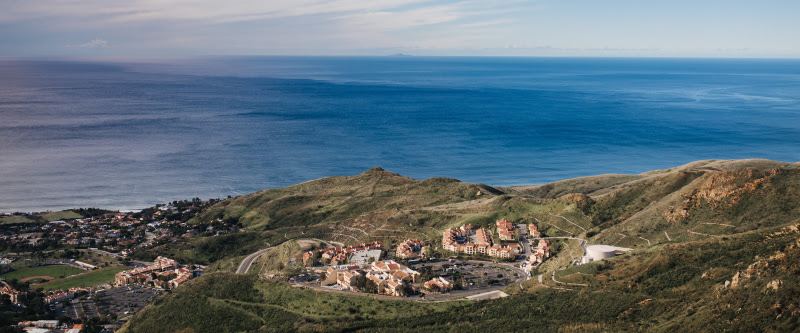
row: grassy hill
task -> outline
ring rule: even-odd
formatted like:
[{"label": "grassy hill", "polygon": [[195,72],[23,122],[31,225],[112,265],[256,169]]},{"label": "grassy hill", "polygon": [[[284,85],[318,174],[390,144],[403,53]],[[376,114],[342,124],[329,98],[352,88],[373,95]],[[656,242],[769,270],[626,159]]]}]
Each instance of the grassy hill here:
[{"label": "grassy hill", "polygon": [[32,223],[43,223],[65,219],[73,219],[86,217],[75,210],[63,210],[65,211],[47,212],[31,215],[10,215],[0,216],[0,224],[9,224]]},{"label": "grassy hill", "polygon": [[[422,239],[431,244],[440,243],[442,229],[467,224],[483,227],[494,227],[494,221],[501,218],[512,220],[534,222],[533,217],[549,224],[542,226],[557,233],[559,229],[577,234],[583,231],[551,214],[566,216],[586,227],[590,226],[589,219],[581,213],[576,204],[563,200],[551,200],[511,195],[486,185],[463,183],[455,179],[435,178],[420,181],[401,176],[379,169],[372,169],[359,175],[348,177],[329,177],[285,188],[263,191],[222,201],[201,214],[189,223],[207,222],[218,219],[239,225],[245,232],[209,237],[196,237],[152,248],[138,254],[141,259],[152,259],[159,255],[166,255],[182,261],[205,264],[249,254],[270,244],[277,245],[291,239],[319,239],[336,244],[351,244],[380,240],[387,246],[393,246],[407,238]],[[232,265],[221,263],[213,266],[231,269]]]},{"label": "grassy hill", "polygon": [[379,168],[374,168],[356,176],[344,177],[330,177],[312,181],[280,189],[267,190],[227,200],[215,206],[200,216],[197,220],[204,221],[216,219],[238,221],[249,230],[271,230],[285,227],[308,226],[322,223],[347,220],[366,214],[393,213],[398,210],[404,210],[467,202],[481,197],[502,195],[501,191],[485,185],[462,183],[454,179],[436,178],[420,181],[398,175]]},{"label": "grassy hill", "polygon": [[[577,240],[553,241],[555,256],[538,269],[544,283],[535,278],[504,290],[513,296],[495,301],[426,304],[317,293],[259,279],[255,275],[239,276],[222,272],[208,275],[184,285],[135,316],[125,329],[129,332],[190,331],[395,331],[420,330],[442,331],[529,330],[596,331],[763,331],[788,331],[800,329],[800,232],[800,171],[797,164],[758,160],[701,161],[670,169],[634,175],[611,175],[576,179],[546,185],[497,189],[450,179],[413,180],[377,168],[353,177],[333,177],[226,200],[204,212],[197,221],[221,219],[239,223],[248,231],[239,234],[195,239],[163,249],[216,261],[215,267],[230,271],[242,256],[266,242],[275,245],[290,239],[316,238],[329,242],[351,243],[379,239],[390,245],[408,237],[422,238],[437,247],[442,229],[467,223],[488,227],[498,218],[537,223],[547,236],[579,236],[592,244],[610,244],[635,248],[624,256],[574,267],[568,263],[582,252]],[[264,258],[262,265],[276,265],[287,258],[276,258]],[[273,251],[283,256],[292,251]],[[171,326],[156,326],[167,321]]]},{"label": "grassy hill", "polygon": [[525,331],[535,327],[537,331],[753,331],[792,331],[799,327],[800,283],[800,235],[796,226],[741,234],[730,238],[668,244],[661,247],[639,251],[610,260],[572,268],[560,272],[558,280],[589,283],[588,287],[563,286],[547,281],[543,286],[534,280],[526,281],[522,292],[515,286],[506,291],[514,295],[505,299],[477,302],[422,303],[405,301],[381,301],[365,297],[316,292],[258,279],[254,276],[214,273],[187,283],[135,316],[121,332],[170,332],[182,330],[187,332],[278,331],[363,331],[367,332],[432,331],[489,331],[501,327],[510,331]]}]

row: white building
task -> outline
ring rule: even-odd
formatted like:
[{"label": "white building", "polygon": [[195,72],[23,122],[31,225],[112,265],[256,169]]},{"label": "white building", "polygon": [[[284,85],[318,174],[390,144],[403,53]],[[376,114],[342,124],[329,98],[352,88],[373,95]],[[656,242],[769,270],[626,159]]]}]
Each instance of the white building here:
[{"label": "white building", "polygon": [[586,248],[586,255],[580,259],[582,263],[584,263],[611,258],[615,256],[626,252],[632,250],[631,248],[618,247],[614,246],[606,245],[588,245]]}]

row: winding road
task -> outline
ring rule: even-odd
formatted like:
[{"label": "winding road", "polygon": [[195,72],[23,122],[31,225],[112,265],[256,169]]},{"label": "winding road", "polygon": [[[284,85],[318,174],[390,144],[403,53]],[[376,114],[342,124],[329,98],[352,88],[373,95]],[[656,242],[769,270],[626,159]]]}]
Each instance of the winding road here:
[{"label": "winding road", "polygon": [[251,266],[253,261],[259,256],[265,253],[273,247],[268,247],[266,248],[258,251],[249,255],[243,259],[243,260],[236,271],[236,274],[246,274],[249,270]]}]

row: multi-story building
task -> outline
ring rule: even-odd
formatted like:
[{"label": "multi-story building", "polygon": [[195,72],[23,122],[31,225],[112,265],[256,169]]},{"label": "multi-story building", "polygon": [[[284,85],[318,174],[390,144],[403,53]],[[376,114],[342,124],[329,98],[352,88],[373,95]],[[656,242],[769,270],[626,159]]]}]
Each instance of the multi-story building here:
[{"label": "multi-story building", "polygon": [[533,238],[537,238],[541,237],[541,233],[536,225],[532,223],[531,223],[529,224],[528,225],[529,235]]},{"label": "multi-story building", "polygon": [[513,244],[504,246],[496,245],[492,245],[492,235],[489,230],[481,228],[473,229],[471,225],[466,225],[459,228],[454,228],[448,229],[443,232],[443,249],[453,252],[469,254],[469,255],[482,254],[502,258],[512,258],[519,254],[519,245]]},{"label": "multi-story building", "polygon": [[0,288],[0,295],[7,295],[10,297],[10,301],[15,304],[17,305],[21,305],[21,298],[25,296],[27,294],[25,293],[15,289],[8,285],[3,282],[2,282],[5,286],[2,288]]},{"label": "multi-story building", "polygon": [[500,240],[515,240],[515,226],[510,222],[504,218],[496,221],[497,230],[498,236]]},{"label": "multi-story building", "polygon": [[492,235],[490,231],[486,229],[480,228],[479,229],[475,231],[474,243],[480,245],[490,245],[493,243],[492,240]]},{"label": "multi-story building", "polygon": [[44,301],[48,304],[54,304],[64,300],[68,300],[74,298],[74,294],[73,293],[63,292],[58,292],[60,293],[56,293],[46,296],[45,295]]},{"label": "multi-story building", "polygon": [[401,243],[397,248],[395,253],[396,257],[405,259],[406,258],[416,257],[422,255],[422,248],[424,247],[424,243],[422,240],[418,240],[408,239]]},{"label": "multi-story building", "polygon": [[123,271],[115,274],[114,285],[122,286],[134,283],[139,279],[146,281],[154,281],[152,277],[154,273],[158,276],[171,276],[175,273],[176,277],[165,282],[161,281],[154,282],[161,287],[174,288],[192,278],[194,274],[191,270],[181,267],[175,260],[159,256],[152,265],[146,267],[142,267],[131,270]]},{"label": "multi-story building", "polygon": [[549,240],[545,239],[540,239],[536,247],[530,257],[529,262],[532,266],[540,264],[546,259],[550,256]]},{"label": "multi-story building", "polygon": [[354,290],[358,277],[363,276],[360,272],[352,270],[348,270],[346,271],[342,271],[337,273],[337,283],[341,286],[350,290]]},{"label": "multi-story building", "polygon": [[391,261],[381,261],[375,262],[370,265],[360,266],[356,265],[348,266],[330,267],[327,272],[327,277],[324,283],[334,283],[330,276],[336,275],[335,281],[341,286],[350,290],[356,290],[356,282],[358,278],[362,276],[375,283],[380,293],[396,296],[400,296],[404,287],[407,283],[414,283],[418,280],[420,273],[406,266],[390,260]]},{"label": "multi-story building", "polygon": [[429,290],[441,292],[446,292],[452,289],[452,283],[449,281],[441,277],[437,277],[439,278],[434,278],[424,284],[424,287]]}]

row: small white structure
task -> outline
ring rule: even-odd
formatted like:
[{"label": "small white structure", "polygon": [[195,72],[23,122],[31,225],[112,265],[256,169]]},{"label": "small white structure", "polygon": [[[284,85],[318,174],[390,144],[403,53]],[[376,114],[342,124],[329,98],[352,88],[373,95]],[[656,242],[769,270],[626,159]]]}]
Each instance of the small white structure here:
[{"label": "small white structure", "polygon": [[601,260],[611,258],[619,254],[632,250],[631,248],[618,247],[614,246],[606,245],[588,245],[586,248],[586,255],[581,258],[581,263],[585,264],[592,261]]}]

